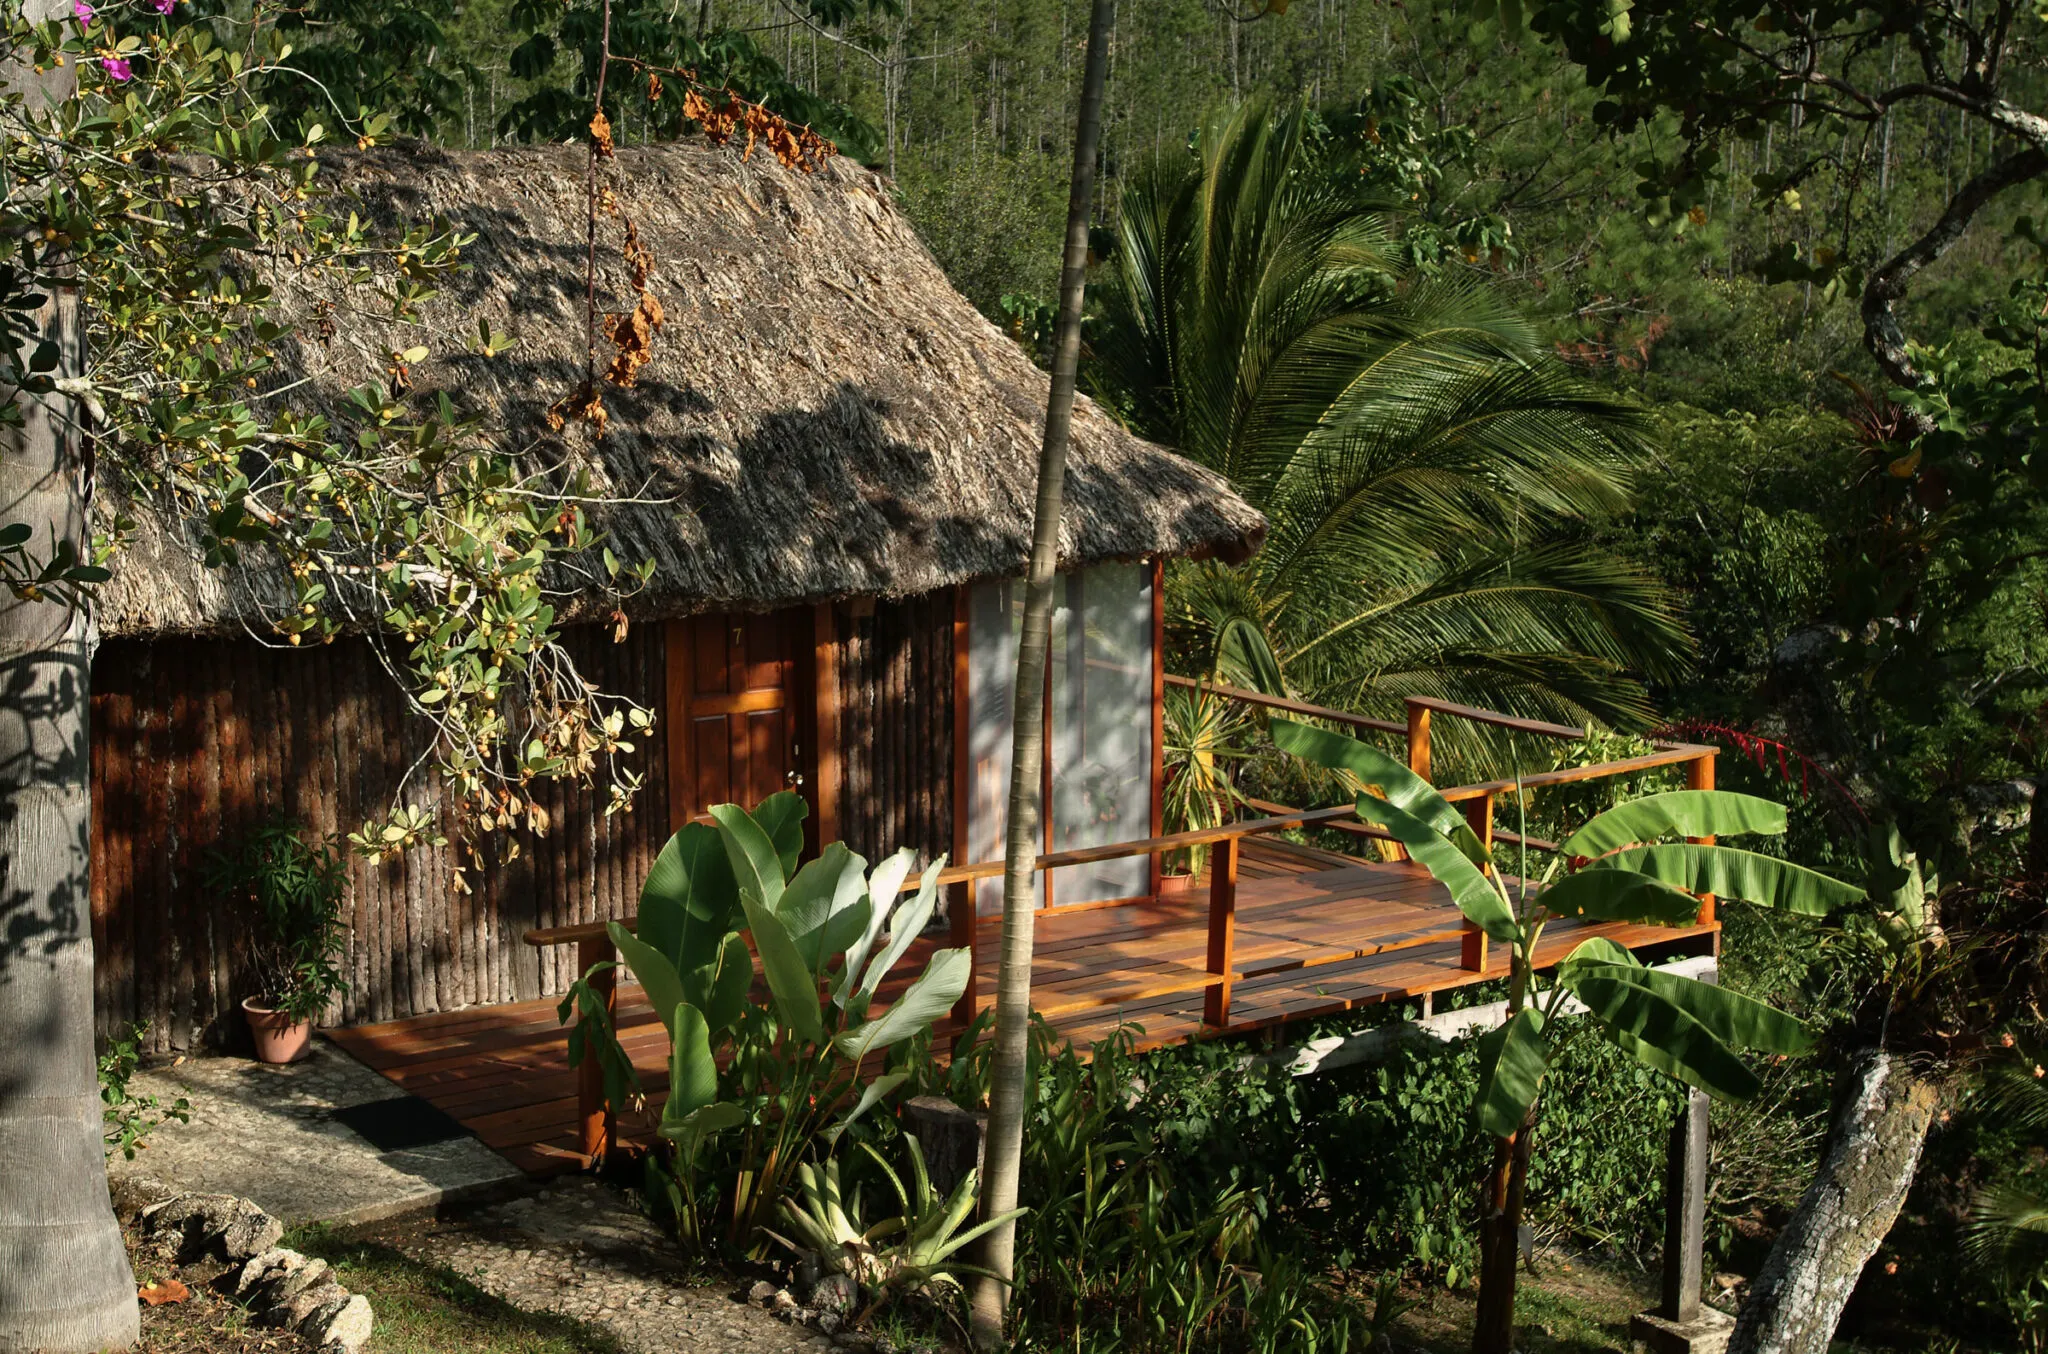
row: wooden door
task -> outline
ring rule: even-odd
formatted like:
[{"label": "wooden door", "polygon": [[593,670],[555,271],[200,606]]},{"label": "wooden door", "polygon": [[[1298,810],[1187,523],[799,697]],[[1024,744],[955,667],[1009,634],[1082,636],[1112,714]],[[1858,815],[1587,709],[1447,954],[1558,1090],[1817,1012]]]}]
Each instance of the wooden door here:
[{"label": "wooden door", "polygon": [[782,789],[799,789],[812,803],[811,823],[817,820],[810,727],[811,614],[802,610],[767,614],[718,614],[667,622],[667,715],[672,829],[704,816],[710,806],[731,801],[750,807]]}]

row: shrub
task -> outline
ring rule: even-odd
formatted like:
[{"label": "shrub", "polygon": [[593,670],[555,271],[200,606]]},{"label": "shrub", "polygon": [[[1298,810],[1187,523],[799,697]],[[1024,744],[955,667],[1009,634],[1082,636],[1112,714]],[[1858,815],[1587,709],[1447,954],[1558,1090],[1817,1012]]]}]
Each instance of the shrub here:
[{"label": "shrub", "polygon": [[207,885],[250,916],[256,1000],[298,1022],[317,1018],[332,998],[347,989],[339,965],[347,930],[340,904],[346,881],[345,865],[333,842],[307,842],[302,825],[280,819],[248,835],[233,852],[216,852],[206,872]]}]

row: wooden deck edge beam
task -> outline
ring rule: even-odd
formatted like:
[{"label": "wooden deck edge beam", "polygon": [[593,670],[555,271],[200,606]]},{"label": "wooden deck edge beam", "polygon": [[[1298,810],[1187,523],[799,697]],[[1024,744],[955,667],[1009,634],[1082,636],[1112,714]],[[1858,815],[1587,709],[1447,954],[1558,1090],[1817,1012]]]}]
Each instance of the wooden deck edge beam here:
[{"label": "wooden deck edge beam", "polygon": [[1334,964],[1367,959],[1430,945],[1461,941],[1465,933],[1465,923],[1461,920],[1448,928],[1385,943],[1315,956],[1287,958],[1261,967],[1242,967],[1233,975],[1234,981],[1243,981],[1323,967]]}]

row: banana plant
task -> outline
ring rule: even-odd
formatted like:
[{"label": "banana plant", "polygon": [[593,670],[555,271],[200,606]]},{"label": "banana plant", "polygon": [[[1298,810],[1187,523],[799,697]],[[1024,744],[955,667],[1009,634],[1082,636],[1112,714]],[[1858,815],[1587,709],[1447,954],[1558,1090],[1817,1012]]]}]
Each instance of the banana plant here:
[{"label": "banana plant", "polygon": [[1643,966],[1627,949],[1603,937],[1588,938],[1564,956],[1547,984],[1537,966],[1538,947],[1547,924],[1561,918],[1652,924],[1685,924],[1696,920],[1705,894],[1816,918],[1862,899],[1865,891],[1784,860],[1736,848],[1681,839],[1784,833],[1787,818],[1782,804],[1731,792],[1687,790],[1644,796],[1596,815],[1559,844],[1542,874],[1508,883],[1460,811],[1402,762],[1354,738],[1276,717],[1270,724],[1276,746],[1325,768],[1348,772],[1367,788],[1356,800],[1358,817],[1387,831],[1443,886],[1466,919],[1509,951],[1507,1019],[1479,1041],[1480,1083],[1474,1109],[1479,1124],[1497,1143],[1483,1214],[1480,1310],[1474,1350],[1505,1354],[1510,1348],[1518,1232],[1541,1081],[1560,1050],[1561,1016],[1584,1012],[1606,1037],[1645,1065],[1722,1099],[1747,1099],[1760,1083],[1737,1049],[1789,1055],[1809,1049],[1812,1037],[1796,1018],[1718,985]]},{"label": "banana plant", "polygon": [[[922,874],[916,893],[904,896],[915,853],[903,849],[874,867],[839,842],[799,866],[806,807],[799,796],[783,791],[750,810],[729,803],[711,808],[712,824],[687,824],[664,845],[642,889],[636,930],[611,922],[610,937],[670,1035],[669,1092],[657,1129],[672,1151],[659,1194],[669,1199],[686,1240],[704,1241],[707,1200],[725,1214],[727,1243],[751,1249],[798,1170],[904,1083],[904,1073],[871,1074],[880,1055],[931,1028],[964,991],[973,961],[967,949],[940,949],[917,978],[876,1013],[876,993],[933,916],[943,856]],[[631,1066],[608,1022],[586,1021],[571,1057],[600,1056],[615,1107],[629,1102]],[[586,977],[564,1001],[561,1012],[601,1010]],[[704,1170],[714,1147],[723,1172]],[[757,961],[767,1001],[756,1000]]]}]

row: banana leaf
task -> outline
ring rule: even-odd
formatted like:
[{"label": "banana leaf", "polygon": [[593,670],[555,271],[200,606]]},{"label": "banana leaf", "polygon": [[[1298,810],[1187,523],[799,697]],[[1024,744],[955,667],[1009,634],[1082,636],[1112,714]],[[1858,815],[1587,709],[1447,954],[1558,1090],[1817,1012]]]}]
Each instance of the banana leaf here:
[{"label": "banana leaf", "polygon": [[1385,827],[1440,884],[1444,885],[1463,914],[1489,936],[1504,943],[1514,943],[1521,935],[1514,915],[1492,881],[1453,844],[1420,819],[1372,795],[1361,795],[1356,803],[1360,819]]},{"label": "banana leaf", "polygon": [[1730,847],[1671,843],[1636,847],[1604,855],[1587,867],[1587,871],[1609,869],[1640,872],[1695,894],[1709,894],[1806,916],[1821,917],[1864,898],[1864,890],[1786,861]]},{"label": "banana leaf", "polygon": [[1543,1032],[1545,1020],[1541,1011],[1531,1006],[1518,1012],[1509,1022],[1479,1038],[1480,1082],[1475,1109],[1482,1129],[1495,1137],[1508,1138],[1519,1132],[1537,1095],[1552,1050]]},{"label": "banana leaf", "polygon": [[834,1003],[844,1009],[861,976],[864,967],[889,918],[903,883],[914,863],[916,851],[907,847],[899,850],[874,868],[868,879],[869,913],[866,927],[861,936],[846,948],[844,970],[833,995]]},{"label": "banana leaf", "polygon": [[743,900],[750,891],[757,902],[772,910],[778,907],[787,877],[776,842],[755,818],[737,804],[713,805],[708,811],[717,824],[720,837]]},{"label": "banana leaf", "polygon": [[743,885],[740,897],[776,1012],[783,1026],[802,1038],[815,1043],[824,1037],[816,980],[778,917]]},{"label": "banana leaf", "polygon": [[840,1034],[834,1041],[837,1052],[854,1062],[923,1031],[952,1007],[965,990],[973,965],[972,951],[964,948],[942,950],[934,954],[925,971],[882,1014]]},{"label": "banana leaf", "polygon": [[1627,802],[1599,814],[1560,844],[1559,851],[1568,856],[1598,856],[1633,844],[1654,842],[1667,835],[1699,837],[1755,833],[1779,835],[1786,831],[1787,815],[1783,805],[1758,797],[1723,791],[1681,790],[1647,796]]},{"label": "banana leaf", "polygon": [[695,952],[736,929],[740,915],[736,883],[718,831],[709,825],[692,822],[673,835],[660,851],[640,893],[637,930],[639,938],[666,956],[679,973],[709,957]]},{"label": "banana leaf", "polygon": [[1552,913],[1563,916],[1653,924],[1689,923],[1696,920],[1702,900],[1650,876],[1619,870],[1587,870],[1563,877],[1538,895],[1538,900]]},{"label": "banana leaf", "polygon": [[1276,716],[1270,722],[1271,735],[1276,747],[1330,769],[1348,771],[1364,785],[1380,787],[1380,798],[1427,825],[1439,835],[1448,838],[1470,862],[1485,863],[1487,852],[1463,816],[1426,781],[1401,762],[1354,738]]},{"label": "banana leaf", "polygon": [[883,979],[927,925],[936,905],[937,879],[946,864],[947,856],[943,854],[923,872],[917,894],[899,909],[891,923],[889,943],[869,964],[858,991],[871,997]]},{"label": "banana leaf", "polygon": [[1798,1019],[1765,1003],[1718,985],[1652,968],[1608,964],[1595,961],[1573,961],[1559,978],[1576,992],[1576,985],[1589,979],[1613,979],[1647,989],[1680,1008],[1728,1045],[1776,1053],[1797,1054],[1811,1049],[1814,1038]]},{"label": "banana leaf", "polygon": [[1651,988],[1615,975],[1621,966],[1576,966],[1560,972],[1559,978],[1601,1023],[1604,1032],[1645,1065],[1724,1099],[1745,1100],[1754,1096],[1761,1083],[1733,1050],[1686,1009]]}]

